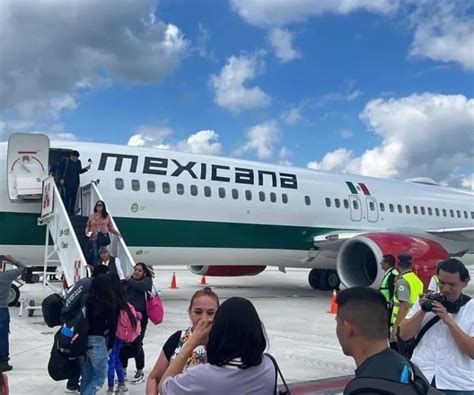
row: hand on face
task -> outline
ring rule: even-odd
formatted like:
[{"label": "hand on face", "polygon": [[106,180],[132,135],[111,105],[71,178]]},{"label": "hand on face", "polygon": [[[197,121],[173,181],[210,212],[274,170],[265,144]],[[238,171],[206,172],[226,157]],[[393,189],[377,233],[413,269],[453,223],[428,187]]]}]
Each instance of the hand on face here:
[{"label": "hand on face", "polygon": [[212,328],[213,320],[211,319],[201,319],[197,324],[194,329],[192,336],[190,340],[192,341],[195,346],[200,345],[207,345],[209,334]]}]

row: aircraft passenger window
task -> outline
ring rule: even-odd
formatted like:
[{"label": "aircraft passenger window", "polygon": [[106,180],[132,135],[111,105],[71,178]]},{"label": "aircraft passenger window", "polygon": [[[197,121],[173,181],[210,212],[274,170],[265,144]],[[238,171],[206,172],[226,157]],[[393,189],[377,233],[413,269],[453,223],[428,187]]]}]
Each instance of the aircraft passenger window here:
[{"label": "aircraft passenger window", "polygon": [[357,209],[358,211],[359,205],[357,200],[353,200],[353,207],[356,211]]},{"label": "aircraft passenger window", "polygon": [[237,189],[232,189],[232,195],[233,199],[237,199],[239,198],[239,194]]},{"label": "aircraft passenger window", "polygon": [[184,185],[179,183],[176,185],[177,189],[177,194],[179,195],[183,195],[184,193]]},{"label": "aircraft passenger window", "polygon": [[305,204],[309,206],[310,204],[311,206],[311,201],[310,196],[306,195],[305,198]]},{"label": "aircraft passenger window", "polygon": [[440,212],[438,208],[435,208],[435,214],[436,216],[440,216]]},{"label": "aircraft passenger window", "polygon": [[428,207],[428,214],[431,216],[433,214],[432,209],[431,207]]},{"label": "aircraft passenger window", "polygon": [[406,212],[408,214],[410,214],[410,206],[408,205],[405,206]]},{"label": "aircraft passenger window", "polygon": [[147,181],[147,190],[150,192],[155,192],[156,188],[155,183],[154,181]]},{"label": "aircraft passenger window", "polygon": [[282,196],[282,202],[285,204],[289,203],[288,202],[288,198],[287,194],[283,193]]},{"label": "aircraft passenger window", "polygon": [[205,186],[204,189],[204,195],[207,197],[211,197],[211,188],[209,186]]},{"label": "aircraft passenger window", "polygon": [[272,192],[270,194],[270,201],[274,203],[275,203],[277,199],[276,197],[276,193]]},{"label": "aircraft passenger window", "polygon": [[139,180],[133,179],[131,182],[131,186],[133,191],[139,191],[140,189],[140,184]]},{"label": "aircraft passenger window", "polygon": [[460,210],[457,210],[457,217],[460,218],[461,218],[461,215]]},{"label": "aircraft passenger window", "polygon": [[399,203],[397,206],[397,208],[399,213],[402,213],[403,212],[402,207]]},{"label": "aircraft passenger window", "polygon": [[170,192],[170,184],[167,182],[163,182],[162,185],[162,190],[164,194],[169,194]]},{"label": "aircraft passenger window", "polygon": [[385,211],[385,207],[384,203],[380,203],[380,211],[383,212]]},{"label": "aircraft passenger window", "polygon": [[116,178],[115,181],[115,186],[117,190],[123,190],[124,188],[124,180],[121,178]]},{"label": "aircraft passenger window", "polygon": [[246,190],[245,193],[246,200],[250,201],[251,199],[252,201],[252,192],[250,190]]},{"label": "aircraft passenger window", "polygon": [[446,217],[447,215],[447,210],[446,209],[442,209],[443,216]]},{"label": "aircraft passenger window", "polygon": [[422,205],[420,208],[422,216],[423,215],[425,215],[425,209]]},{"label": "aircraft passenger window", "polygon": [[467,211],[464,211],[464,215],[465,219],[468,219],[468,215]]},{"label": "aircraft passenger window", "polygon": [[389,204],[389,208],[390,212],[392,212],[393,214],[394,210],[394,205],[393,204]]},{"label": "aircraft passenger window", "polygon": [[452,209],[450,209],[450,216],[453,217],[454,217],[454,210]]},{"label": "aircraft passenger window", "polygon": [[190,188],[190,192],[192,196],[197,196],[198,194],[198,187],[195,185],[191,185]]},{"label": "aircraft passenger window", "polygon": [[418,212],[418,207],[416,206],[413,207],[414,214],[416,214],[417,216]]},{"label": "aircraft passenger window", "polygon": [[221,198],[225,198],[226,194],[225,192],[225,188],[221,187],[219,187],[218,192],[218,196]]},{"label": "aircraft passenger window", "polygon": [[265,193],[262,191],[260,191],[259,194],[259,200],[262,202],[266,201],[265,200]]},{"label": "aircraft passenger window", "polygon": [[471,219],[474,219],[474,212],[471,212]]},{"label": "aircraft passenger window", "polygon": [[340,208],[340,200],[336,198],[335,201],[335,206],[336,208]]},{"label": "aircraft passenger window", "polygon": [[369,202],[369,207],[371,211],[375,211],[375,206],[374,202],[370,201],[372,202]]},{"label": "aircraft passenger window", "polygon": [[331,207],[331,200],[328,198],[325,199],[326,205],[327,207]]},{"label": "aircraft passenger window", "polygon": [[344,199],[343,202],[344,204],[344,208],[348,209],[349,207],[349,203],[347,199]]}]

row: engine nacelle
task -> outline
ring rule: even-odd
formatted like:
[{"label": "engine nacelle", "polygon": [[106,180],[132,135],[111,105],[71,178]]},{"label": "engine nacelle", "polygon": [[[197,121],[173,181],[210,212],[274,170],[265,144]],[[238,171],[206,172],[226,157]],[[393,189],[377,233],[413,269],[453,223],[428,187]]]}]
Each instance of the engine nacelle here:
[{"label": "engine nacelle", "polygon": [[266,266],[233,266],[215,265],[210,266],[188,266],[188,268],[192,273],[200,275],[213,276],[231,277],[236,276],[251,276],[259,274],[265,270]]},{"label": "engine nacelle", "polygon": [[383,255],[390,254],[396,257],[403,252],[408,252],[413,257],[413,270],[424,283],[426,288],[436,268],[437,263],[448,258],[450,254],[439,244],[429,239],[398,233],[380,232],[375,233],[367,233],[348,240],[343,244],[338,254],[336,264],[338,275],[343,285],[347,287],[360,286],[371,286],[378,287],[384,274],[379,264]]}]

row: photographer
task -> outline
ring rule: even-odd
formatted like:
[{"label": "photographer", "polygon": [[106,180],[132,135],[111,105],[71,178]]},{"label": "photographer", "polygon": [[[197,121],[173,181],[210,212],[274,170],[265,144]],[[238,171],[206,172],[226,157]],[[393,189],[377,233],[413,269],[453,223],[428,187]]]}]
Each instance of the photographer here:
[{"label": "photographer", "polygon": [[434,324],[426,332],[419,342],[414,351],[412,361],[417,364],[425,376],[439,389],[447,394],[474,395],[474,301],[462,293],[470,279],[468,271],[462,262],[456,259],[449,259],[440,263],[438,271],[441,294],[426,294],[415,304],[400,327],[400,336],[404,341],[419,334],[423,327],[433,320]]}]

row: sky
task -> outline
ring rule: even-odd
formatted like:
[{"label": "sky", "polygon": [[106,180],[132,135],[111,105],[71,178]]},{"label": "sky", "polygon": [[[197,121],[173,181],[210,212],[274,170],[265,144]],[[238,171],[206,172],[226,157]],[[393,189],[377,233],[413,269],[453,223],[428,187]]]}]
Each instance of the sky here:
[{"label": "sky", "polygon": [[444,185],[473,188],[474,173],[474,0],[74,0],[0,0],[0,142],[15,132],[45,133],[54,139],[101,142],[233,157],[307,168],[399,179],[428,177]]}]

